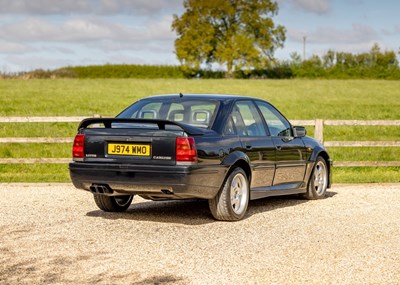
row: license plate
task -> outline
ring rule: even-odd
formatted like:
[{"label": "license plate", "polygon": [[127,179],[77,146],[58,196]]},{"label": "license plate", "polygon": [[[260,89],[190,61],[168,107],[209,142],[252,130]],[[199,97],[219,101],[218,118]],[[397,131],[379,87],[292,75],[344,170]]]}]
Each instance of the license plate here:
[{"label": "license plate", "polygon": [[125,144],[109,143],[108,146],[107,151],[109,155],[118,155],[137,156],[150,156],[151,150],[151,146],[147,144]]}]

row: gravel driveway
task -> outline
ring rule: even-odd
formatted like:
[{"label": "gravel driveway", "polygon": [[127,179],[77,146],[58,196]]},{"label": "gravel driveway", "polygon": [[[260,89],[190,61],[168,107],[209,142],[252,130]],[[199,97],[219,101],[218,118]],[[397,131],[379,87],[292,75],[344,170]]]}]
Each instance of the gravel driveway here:
[{"label": "gravel driveway", "polygon": [[206,201],[185,201],[153,202],[134,197],[134,203],[126,213],[119,214],[105,213],[97,209],[90,193],[77,190],[66,184],[51,185],[41,184],[0,184],[0,284],[268,284],[400,284],[400,184],[336,185],[329,193],[328,198],[318,201],[309,201],[292,198],[268,198],[251,202],[246,220],[234,223],[213,221]]}]

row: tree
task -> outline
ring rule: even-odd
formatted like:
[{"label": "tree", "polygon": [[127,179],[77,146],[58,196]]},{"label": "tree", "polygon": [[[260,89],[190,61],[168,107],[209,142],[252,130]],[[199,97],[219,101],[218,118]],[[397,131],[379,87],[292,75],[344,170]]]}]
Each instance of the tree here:
[{"label": "tree", "polygon": [[335,62],[335,52],[331,50],[328,50],[326,54],[322,56],[323,62],[323,64],[325,68],[332,68],[334,66]]},{"label": "tree", "polygon": [[278,4],[270,0],[184,0],[185,13],[179,17],[175,14],[171,28],[177,33],[178,37],[175,42],[176,55],[184,67],[189,70],[198,70],[202,64],[209,64],[216,63],[227,66],[227,76],[231,77],[234,70],[239,70],[244,67],[249,68],[258,68],[267,66],[273,59],[273,55],[276,49],[283,47],[286,31],[283,26],[275,26],[272,17],[278,13]]}]

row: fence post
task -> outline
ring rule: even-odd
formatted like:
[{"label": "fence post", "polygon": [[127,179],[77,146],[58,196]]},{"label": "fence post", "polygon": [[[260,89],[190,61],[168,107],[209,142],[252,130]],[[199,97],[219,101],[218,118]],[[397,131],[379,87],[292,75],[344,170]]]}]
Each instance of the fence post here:
[{"label": "fence post", "polygon": [[323,143],[324,140],[323,135],[324,121],[321,119],[316,119],[315,122],[315,133],[314,135],[317,140],[322,143]]}]

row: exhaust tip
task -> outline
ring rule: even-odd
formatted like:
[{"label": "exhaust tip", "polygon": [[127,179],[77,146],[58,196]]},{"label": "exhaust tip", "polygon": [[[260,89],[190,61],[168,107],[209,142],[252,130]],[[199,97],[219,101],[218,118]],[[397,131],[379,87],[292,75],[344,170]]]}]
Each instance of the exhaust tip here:
[{"label": "exhaust tip", "polygon": [[109,185],[102,185],[94,184],[88,189],[90,189],[90,193],[91,192],[94,194],[113,194],[113,191]]},{"label": "exhaust tip", "polygon": [[161,192],[165,194],[172,195],[173,195],[173,192],[167,189],[161,189]]}]

